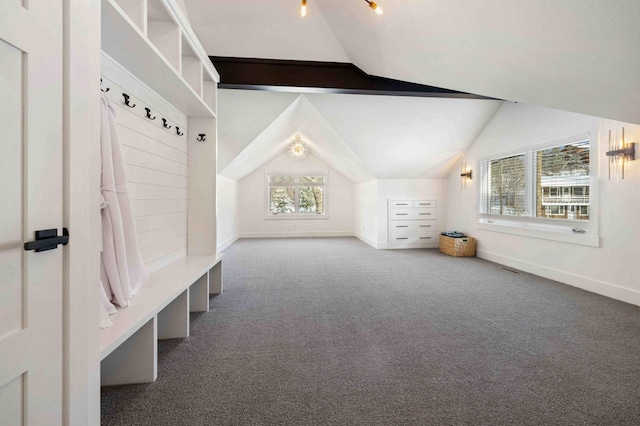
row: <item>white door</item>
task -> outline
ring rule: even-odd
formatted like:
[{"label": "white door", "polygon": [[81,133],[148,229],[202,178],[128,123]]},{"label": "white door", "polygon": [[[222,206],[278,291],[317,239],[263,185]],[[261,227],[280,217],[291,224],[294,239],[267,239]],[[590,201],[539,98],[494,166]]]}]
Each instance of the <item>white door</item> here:
[{"label": "white door", "polygon": [[62,218],[62,1],[20,0],[0,0],[0,425],[57,425],[62,423],[62,246],[48,251],[25,251],[23,243],[35,240],[35,230],[56,229],[61,234]]}]

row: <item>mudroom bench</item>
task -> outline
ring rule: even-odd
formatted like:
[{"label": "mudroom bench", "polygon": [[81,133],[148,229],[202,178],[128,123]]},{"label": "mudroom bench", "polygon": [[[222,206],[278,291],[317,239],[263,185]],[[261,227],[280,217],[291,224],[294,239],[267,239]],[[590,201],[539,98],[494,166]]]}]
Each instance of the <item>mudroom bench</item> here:
[{"label": "mudroom bench", "polygon": [[139,290],[130,306],[119,310],[111,318],[114,325],[100,331],[101,386],[154,382],[157,377],[157,341],[162,339],[185,338],[189,336],[189,312],[207,312],[209,308],[209,294],[221,294],[223,290],[222,271],[222,254],[215,255],[188,255],[150,274],[148,282]]}]

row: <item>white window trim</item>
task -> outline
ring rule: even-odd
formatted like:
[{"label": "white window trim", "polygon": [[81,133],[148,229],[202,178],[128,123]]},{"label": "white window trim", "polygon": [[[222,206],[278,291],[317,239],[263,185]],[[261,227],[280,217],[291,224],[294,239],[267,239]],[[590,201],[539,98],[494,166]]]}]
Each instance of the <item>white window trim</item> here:
[{"label": "white window trim", "polygon": [[[577,221],[552,219],[548,218],[505,216],[478,213],[478,221],[476,225],[476,229],[572,244],[596,247],[600,247],[598,210],[599,202],[598,171],[599,131],[595,129],[589,132],[561,139],[557,139],[507,152],[498,153],[480,158],[477,165],[477,170],[480,170],[480,165],[485,161],[493,159],[507,157],[525,152],[538,150],[588,139],[590,143],[589,153],[590,157],[589,174],[590,196],[590,217],[588,221],[581,220]],[[478,200],[477,209],[480,205],[481,187],[479,184],[477,194]],[[585,232],[576,232],[572,229],[578,229]]]},{"label": "white window trim", "polygon": [[[328,171],[313,171],[301,173],[281,172],[271,172],[265,172],[265,212],[264,219],[271,220],[325,220],[329,219],[329,199],[328,195],[329,175]],[[275,214],[270,214],[270,196],[269,187],[271,186],[269,182],[269,176],[323,176],[325,181],[324,184],[312,184],[298,185],[301,186],[320,186],[324,187],[324,213],[322,214],[307,213]],[[298,190],[296,187],[296,200],[298,197]],[[281,186],[291,186],[282,184]]]}]

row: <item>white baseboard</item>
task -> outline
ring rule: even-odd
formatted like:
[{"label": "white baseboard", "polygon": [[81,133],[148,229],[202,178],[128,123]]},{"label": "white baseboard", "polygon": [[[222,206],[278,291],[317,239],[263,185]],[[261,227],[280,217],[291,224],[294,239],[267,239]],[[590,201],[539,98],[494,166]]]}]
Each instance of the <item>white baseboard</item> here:
[{"label": "white baseboard", "polygon": [[354,236],[369,245],[376,249],[388,249],[388,243],[384,242],[385,243],[380,243],[364,235],[359,233],[355,233]]},{"label": "white baseboard", "polygon": [[477,250],[477,257],[500,264],[553,280],[585,290],[631,304],[640,306],[640,292],[638,291],[618,286],[614,284],[605,282],[555,269],[483,250]]},{"label": "white baseboard", "polygon": [[240,233],[239,238],[289,238],[312,237],[353,237],[355,233],[348,231],[319,231],[315,232],[301,231],[296,232],[250,232]]},{"label": "white baseboard", "polygon": [[377,249],[377,243],[373,240],[366,236],[360,233],[355,233],[354,236],[365,243]]},{"label": "white baseboard", "polygon": [[231,245],[239,239],[240,239],[240,234],[236,234],[231,238],[222,243],[217,246],[217,252],[219,253]]}]

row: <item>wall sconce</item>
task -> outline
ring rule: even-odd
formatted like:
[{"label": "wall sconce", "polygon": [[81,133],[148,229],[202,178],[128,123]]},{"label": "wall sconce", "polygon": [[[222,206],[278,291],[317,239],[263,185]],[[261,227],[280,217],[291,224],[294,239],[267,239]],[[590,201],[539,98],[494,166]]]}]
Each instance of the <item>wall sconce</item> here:
[{"label": "wall sconce", "polygon": [[629,161],[635,160],[635,143],[625,143],[625,137],[624,126],[622,129],[622,136],[619,142],[617,140],[617,135],[614,135],[613,144],[612,139],[611,130],[609,130],[609,151],[606,152],[607,157],[609,157],[609,180],[611,180],[611,174],[613,169],[616,179],[618,182],[620,175],[623,180],[625,177],[625,169]]},{"label": "wall sconce", "polygon": [[471,170],[467,168],[467,164],[468,163],[465,162],[461,163],[461,189],[466,189],[467,183],[468,181],[472,179],[472,170]]}]

